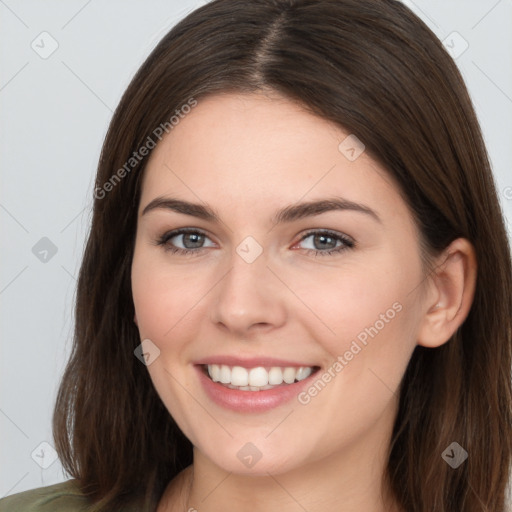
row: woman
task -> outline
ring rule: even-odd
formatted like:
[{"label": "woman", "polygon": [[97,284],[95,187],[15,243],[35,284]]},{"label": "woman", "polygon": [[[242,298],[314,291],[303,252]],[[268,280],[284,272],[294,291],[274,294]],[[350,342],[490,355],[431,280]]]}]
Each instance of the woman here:
[{"label": "woman", "polygon": [[505,512],[512,450],[511,330],[512,290],[510,251],[484,143],[468,94],[456,66],[431,31],[403,5],[392,0],[216,0],[189,15],[169,32],[138,71],[113,117],[98,167],[93,219],[78,283],[74,348],[59,391],[54,416],[55,444],[70,481],[0,500],[0,510],[158,510],[281,510]]}]

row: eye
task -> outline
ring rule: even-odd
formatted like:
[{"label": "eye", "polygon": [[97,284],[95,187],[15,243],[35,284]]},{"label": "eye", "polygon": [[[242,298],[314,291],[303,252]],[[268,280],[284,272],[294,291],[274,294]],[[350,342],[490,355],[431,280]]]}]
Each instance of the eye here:
[{"label": "eye", "polygon": [[328,230],[317,230],[315,231],[310,231],[301,238],[300,242],[304,242],[305,240],[310,239],[309,246],[305,248],[307,252],[312,252],[316,255],[330,255],[341,252],[348,249],[353,249],[355,246],[355,242],[350,238],[345,235]]},{"label": "eye", "polygon": [[[183,228],[165,233],[155,241],[156,245],[161,246],[167,251],[175,254],[188,255],[197,255],[201,253],[204,248],[215,246],[215,244],[204,245],[209,238],[202,231],[192,228]],[[308,253],[312,252],[315,256],[320,255],[330,255],[344,251],[355,247],[355,242],[350,238],[343,234],[328,230],[317,230],[308,232],[301,238],[300,243],[310,239],[309,246],[304,248]]]},{"label": "eye", "polygon": [[[163,235],[156,241],[156,245],[163,246],[166,251],[179,254],[198,254],[205,248],[204,244],[205,240],[209,240],[205,233],[195,229],[189,228],[180,229],[168,232]],[[210,246],[214,246],[213,242]],[[181,247],[177,246],[178,243]]]}]

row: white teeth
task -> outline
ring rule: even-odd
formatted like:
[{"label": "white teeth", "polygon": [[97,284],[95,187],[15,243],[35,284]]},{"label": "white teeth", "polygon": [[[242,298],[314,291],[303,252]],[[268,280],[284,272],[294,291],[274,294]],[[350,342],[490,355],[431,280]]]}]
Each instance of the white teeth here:
[{"label": "white teeth", "polygon": [[220,379],[220,369],[218,365],[208,365],[208,370],[209,374],[214,382],[218,382]]},{"label": "white teeth", "polygon": [[232,367],[225,365],[212,364],[207,367],[210,378],[215,382],[219,382],[232,389],[237,389],[245,391],[257,391],[271,389],[276,386],[284,384],[291,384],[297,381],[301,381],[310,376],[313,371],[313,367],[273,367],[269,368],[261,367],[257,367],[249,369],[239,366]]},{"label": "white teeth", "polygon": [[294,382],[296,374],[296,369],[292,367],[286,367],[284,370],[283,375],[283,379],[285,383],[290,384]]},{"label": "white teeth", "polygon": [[239,386],[241,387],[249,385],[249,375],[248,371],[244,368],[239,366],[234,366],[231,371],[231,383],[235,386]]},{"label": "white teeth", "polygon": [[271,385],[278,385],[282,384],[283,380],[283,373],[280,367],[272,367],[269,372],[268,383]]},{"label": "white teeth", "polygon": [[229,367],[225,365],[221,365],[220,370],[219,381],[224,384],[228,384],[231,383],[231,371]]},{"label": "white teeth", "polygon": [[248,375],[249,381],[249,386],[262,387],[268,385],[269,381],[269,375],[265,368],[261,367],[257,367],[251,369]]},{"label": "white teeth", "polygon": [[296,378],[299,382],[310,376],[312,372],[312,368],[310,367],[300,367],[297,371]]}]

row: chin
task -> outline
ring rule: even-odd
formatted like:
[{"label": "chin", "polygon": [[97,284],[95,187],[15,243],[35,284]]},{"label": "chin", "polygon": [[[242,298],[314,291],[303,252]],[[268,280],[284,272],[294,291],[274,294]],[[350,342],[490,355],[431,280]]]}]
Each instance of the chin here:
[{"label": "chin", "polygon": [[[268,474],[276,475],[286,473],[300,467],[304,462],[299,460],[293,447],[290,447],[286,454],[280,453],[273,447],[263,446],[263,443],[257,443],[246,442],[242,443],[236,443],[236,449],[231,442],[224,450],[222,454],[217,451],[212,454],[210,449],[202,453],[215,465],[227,472],[239,475],[248,476],[268,476]],[[294,453],[294,457],[290,459],[289,453]]]}]

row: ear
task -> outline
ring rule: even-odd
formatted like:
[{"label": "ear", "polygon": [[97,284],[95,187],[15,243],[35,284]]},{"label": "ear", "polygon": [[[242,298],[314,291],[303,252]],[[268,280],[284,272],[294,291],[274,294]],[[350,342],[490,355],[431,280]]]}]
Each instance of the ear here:
[{"label": "ear", "polygon": [[465,320],[470,310],[473,300],[476,283],[477,269],[476,255],[473,247],[469,241],[463,238],[459,238],[452,242],[435,263],[434,270],[429,277],[430,290],[424,302],[423,315],[417,335],[417,343],[422,346],[432,348],[437,347],[447,342]]},{"label": "ear", "polygon": [[138,327],[138,323],[136,313],[134,313],[134,322]]}]

